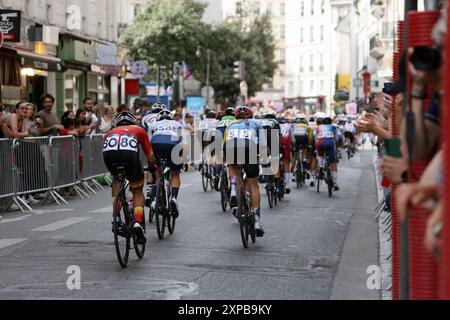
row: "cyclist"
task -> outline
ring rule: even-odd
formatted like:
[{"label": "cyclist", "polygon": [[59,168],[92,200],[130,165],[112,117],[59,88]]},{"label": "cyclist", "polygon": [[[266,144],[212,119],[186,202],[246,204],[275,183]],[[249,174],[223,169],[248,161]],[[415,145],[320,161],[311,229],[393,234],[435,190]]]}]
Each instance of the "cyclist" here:
[{"label": "cyclist", "polygon": [[216,119],[216,113],[213,111],[208,111],[206,114],[206,118],[201,121],[200,124],[200,129],[202,145],[202,164],[200,164],[199,169],[201,171],[203,163],[204,155],[204,151],[206,147],[214,142],[214,134],[215,128],[218,122]]},{"label": "cyclist", "polygon": [[[149,127],[158,120],[160,110],[167,109],[166,104],[157,102],[153,104],[150,111],[147,111],[143,118],[142,117],[141,126],[148,132],[149,141],[151,141],[151,130],[149,130]],[[146,198],[145,205],[149,208],[152,198],[153,200],[153,195],[156,195],[156,188],[155,181],[153,176],[150,172],[146,172],[146,180],[147,184],[146,189]]]},{"label": "cyclist", "polygon": [[[171,205],[173,218],[177,218],[179,215],[179,207],[177,201],[179,190],[181,184],[180,177],[180,171],[182,167],[182,159],[181,154],[174,155],[175,158],[172,157],[172,151],[176,146],[182,152],[182,126],[180,122],[174,120],[173,114],[168,109],[164,109],[159,112],[158,121],[154,122],[149,128],[151,132],[151,141],[153,149],[158,165],[164,160],[168,161],[170,169],[172,194],[171,195]],[[152,192],[152,208],[156,208],[156,192]],[[157,174],[157,178],[161,174],[158,169]]]},{"label": "cyclist", "polygon": [[293,133],[295,141],[295,158],[294,169],[297,165],[297,161],[299,161],[299,156],[300,150],[302,153],[302,158],[306,158],[309,165],[311,161],[311,155],[308,153],[310,145],[312,141],[312,133],[313,135],[312,129],[308,125],[307,117],[303,114],[298,114],[295,119],[295,123],[293,127]]},{"label": "cyclist", "polygon": [[134,212],[135,222],[133,229],[137,236],[137,243],[142,244],[146,243],[145,232],[142,226],[144,222],[144,204],[145,200],[143,192],[144,176],[139,154],[139,145],[141,145],[149,163],[149,168],[154,168],[154,158],[152,148],[147,135],[144,129],[136,125],[136,117],[130,112],[122,112],[115,115],[114,123],[115,127],[107,133],[104,139],[103,156],[105,164],[108,169],[114,177],[112,188],[113,203],[115,196],[119,190],[119,185],[116,177],[118,173],[117,167],[125,167],[125,177],[130,181],[130,189],[133,195]]},{"label": "cyclist", "polygon": [[324,157],[325,153],[328,153],[329,160],[332,177],[334,185],[334,191],[338,191],[339,189],[337,182],[337,168],[336,149],[335,145],[336,135],[336,127],[333,125],[331,117],[325,116],[322,123],[316,130],[316,146],[319,164],[319,168],[323,168],[325,165],[325,161]]},{"label": "cyclist", "polygon": [[346,140],[349,140],[345,142],[347,143],[350,142],[352,151],[356,150],[355,143],[356,142],[355,139],[356,129],[351,119],[349,118],[348,118],[345,124],[344,129],[344,135]]},{"label": "cyclist", "polygon": [[[223,139],[226,129],[235,119],[234,113],[234,109],[233,107],[229,107],[223,112],[223,116],[219,119],[218,118],[218,122],[216,126],[216,132],[215,134],[218,140],[219,141],[223,141]],[[214,167],[214,186],[216,191],[218,191],[220,178],[222,171],[223,167],[222,163],[218,164],[216,163]]]},{"label": "cyclist", "polygon": [[311,158],[312,156],[311,165],[311,174],[310,187],[314,187],[317,174],[317,153],[316,148],[317,134],[317,130],[323,122],[324,114],[320,112],[318,112],[315,117],[316,121],[314,125],[313,134],[313,140],[311,144]]},{"label": "cyclist", "polygon": [[[257,153],[258,147],[265,147],[266,141],[261,125],[253,119],[253,112],[248,106],[240,106],[236,108],[235,115],[236,120],[230,124],[225,133],[224,142],[224,151],[225,157],[229,166],[230,179],[231,183],[231,193],[230,206],[233,208],[237,207],[237,192],[236,187],[239,174],[238,168],[238,164],[244,165],[244,169],[250,189],[252,209],[255,220],[255,230],[258,237],[263,236],[264,232],[260,219],[260,194],[258,180],[259,182],[259,167],[257,159]],[[239,163],[237,154],[245,154],[245,163]]]},{"label": "cyclist", "polygon": [[277,119],[280,126],[280,133],[282,140],[283,157],[284,173],[284,178],[285,182],[286,192],[288,195],[290,192],[290,186],[289,188],[290,181],[290,177],[291,147],[292,143],[296,141],[295,140],[293,135],[292,128],[290,124],[286,123],[284,116],[282,116]]},{"label": "cyclist", "polygon": [[342,149],[344,146],[344,137],[345,127],[344,129],[345,124],[345,120],[342,116],[338,116],[336,120],[337,124],[336,125],[337,138],[336,143],[337,150]]},{"label": "cyclist", "polygon": [[[276,113],[272,111],[265,114],[263,120],[259,120],[261,124],[266,131],[267,142],[266,141],[272,160],[279,160],[279,155],[283,153],[283,145],[282,138],[280,132],[280,125],[276,117]],[[274,179],[277,193],[280,191],[281,180],[280,173],[280,168],[277,166],[277,170],[274,175]],[[272,135],[278,138],[278,146],[279,148],[278,153],[274,153],[272,146]]]}]

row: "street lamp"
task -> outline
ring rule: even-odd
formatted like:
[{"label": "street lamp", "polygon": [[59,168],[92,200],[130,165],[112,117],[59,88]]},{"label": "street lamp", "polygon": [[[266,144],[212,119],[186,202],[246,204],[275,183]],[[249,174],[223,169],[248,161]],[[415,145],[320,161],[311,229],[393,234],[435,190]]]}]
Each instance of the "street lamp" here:
[{"label": "street lamp", "polygon": [[209,107],[209,84],[210,66],[210,62],[211,50],[200,45],[198,45],[197,48],[196,55],[197,57],[201,57],[201,49],[206,49],[207,55],[207,63],[206,82],[206,107]]}]

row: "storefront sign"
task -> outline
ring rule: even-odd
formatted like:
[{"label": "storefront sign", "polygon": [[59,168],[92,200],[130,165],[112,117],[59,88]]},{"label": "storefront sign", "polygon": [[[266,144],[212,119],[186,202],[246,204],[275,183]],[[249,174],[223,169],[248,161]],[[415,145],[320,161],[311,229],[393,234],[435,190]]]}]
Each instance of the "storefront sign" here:
[{"label": "storefront sign", "polygon": [[21,16],[21,11],[13,10],[8,10],[0,9],[0,31],[3,35],[4,41],[15,42],[20,42],[20,38]]},{"label": "storefront sign", "polygon": [[65,71],[65,69],[61,63],[57,61],[48,59],[29,56],[21,56],[20,59],[20,66],[23,68],[30,68],[47,71],[54,72],[61,72]]},{"label": "storefront sign", "polygon": [[97,47],[97,58],[96,63],[100,65],[106,65],[115,66],[120,65],[120,62],[118,52],[118,47],[114,44],[110,44],[112,45],[101,45]]}]

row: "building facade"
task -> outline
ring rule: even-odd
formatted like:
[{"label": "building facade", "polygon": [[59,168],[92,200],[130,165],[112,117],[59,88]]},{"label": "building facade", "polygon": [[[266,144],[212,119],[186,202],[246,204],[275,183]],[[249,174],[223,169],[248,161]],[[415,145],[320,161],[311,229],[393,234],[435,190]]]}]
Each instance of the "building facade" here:
[{"label": "building facade", "polygon": [[27,100],[34,103],[40,108],[40,96],[47,91],[56,97],[56,110],[59,114],[66,110],[75,110],[80,107],[85,97],[90,97],[102,105],[110,104],[116,107],[122,99],[120,85],[125,72],[126,50],[117,46],[118,8],[115,0],[0,0],[0,9],[20,11],[20,41],[5,41],[0,51],[1,60],[9,59],[7,65],[11,65],[20,78],[18,82],[1,80],[1,101],[9,107],[19,100]]}]

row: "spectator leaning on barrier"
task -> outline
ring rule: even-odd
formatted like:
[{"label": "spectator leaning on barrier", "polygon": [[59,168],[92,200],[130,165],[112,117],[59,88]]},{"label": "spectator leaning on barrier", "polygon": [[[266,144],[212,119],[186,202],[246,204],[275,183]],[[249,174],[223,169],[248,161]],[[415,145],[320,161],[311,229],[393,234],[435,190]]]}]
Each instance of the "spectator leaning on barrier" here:
[{"label": "spectator leaning on barrier", "polygon": [[99,129],[101,133],[105,133],[109,131],[112,127],[112,126],[114,119],[114,109],[112,106],[108,106],[106,107],[105,108],[105,113],[102,118],[101,125],[100,123]]},{"label": "spectator leaning on barrier", "polygon": [[28,130],[29,134],[29,136],[33,136],[34,137],[38,135],[39,123],[36,119],[36,114],[37,116],[36,110],[37,110],[35,105],[31,103],[27,103],[27,112],[26,116],[24,120],[24,125],[27,130]]},{"label": "spectator leaning on barrier", "polygon": [[26,116],[27,110],[27,102],[20,102],[16,104],[16,108],[15,113],[11,113],[3,120],[2,125],[3,131],[6,138],[24,138],[28,136],[28,130],[24,125],[24,121]]},{"label": "spectator leaning on barrier", "polygon": [[83,100],[83,108],[86,112],[86,118],[85,122],[90,125],[89,126],[89,131],[95,131],[98,127],[100,124],[100,120],[95,111],[94,106],[94,101],[90,98],[88,97]]},{"label": "spectator leaning on barrier", "polygon": [[43,109],[36,115],[41,119],[42,123],[39,129],[39,135],[44,136],[57,136],[59,131],[64,128],[60,123],[56,115],[52,110],[54,105],[55,99],[53,96],[47,93],[41,97],[41,102]]}]

